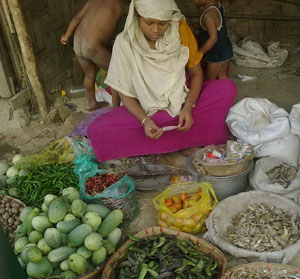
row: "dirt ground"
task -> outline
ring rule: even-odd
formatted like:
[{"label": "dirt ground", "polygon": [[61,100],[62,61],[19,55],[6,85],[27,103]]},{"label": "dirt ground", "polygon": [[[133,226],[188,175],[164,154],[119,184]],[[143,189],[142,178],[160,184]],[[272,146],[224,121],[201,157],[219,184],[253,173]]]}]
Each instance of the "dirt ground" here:
[{"label": "dirt ground", "polygon": [[[0,117],[1,121],[0,132],[0,160],[9,160],[16,151],[25,154],[32,154],[41,152],[46,147],[55,140],[70,134],[76,124],[87,115],[84,110],[85,104],[85,97],[70,99],[68,102],[74,104],[77,108],[77,113],[76,117],[69,117],[66,121],[53,124],[42,124],[36,119],[31,119],[29,126],[24,126],[24,114],[20,109],[12,113],[8,104],[8,100],[0,99]],[[300,52],[290,52],[289,58],[283,66],[270,70],[239,67],[231,63],[230,76],[235,82],[238,88],[238,96],[236,101],[246,97],[255,97],[266,98],[275,103],[289,112],[293,104],[300,103]],[[156,225],[156,214],[151,200],[159,193],[153,190],[148,192],[139,192],[137,193],[141,210],[140,216],[135,221],[129,230],[133,232],[139,231],[147,227]],[[229,261],[229,267],[237,264],[246,262],[246,259],[235,259],[227,254]],[[62,98],[58,92],[57,95],[52,96],[54,100],[52,107],[56,107],[63,102]],[[245,75],[258,77],[256,80],[248,81],[241,81],[236,75]],[[291,264],[300,267],[300,253]]]}]

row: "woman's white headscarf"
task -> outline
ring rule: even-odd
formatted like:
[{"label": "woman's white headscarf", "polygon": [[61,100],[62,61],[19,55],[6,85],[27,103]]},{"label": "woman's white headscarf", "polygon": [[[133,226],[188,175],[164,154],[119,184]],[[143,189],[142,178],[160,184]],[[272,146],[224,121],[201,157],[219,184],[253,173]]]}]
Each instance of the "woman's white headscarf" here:
[{"label": "woman's white headscarf", "polygon": [[[174,0],[132,0],[125,26],[124,31],[118,35],[114,44],[112,56],[107,76],[106,83],[126,96],[132,97],[137,99],[147,114],[152,115],[159,110],[166,110],[170,115],[174,117],[178,115],[185,100],[188,91],[185,85],[185,66],[187,63],[189,55],[189,49],[181,44],[181,42],[178,30],[179,22],[183,17]],[[155,49],[151,49],[138,24],[138,19],[137,12],[141,17],[156,19],[164,21],[169,21],[169,26],[164,35],[156,41]]]}]

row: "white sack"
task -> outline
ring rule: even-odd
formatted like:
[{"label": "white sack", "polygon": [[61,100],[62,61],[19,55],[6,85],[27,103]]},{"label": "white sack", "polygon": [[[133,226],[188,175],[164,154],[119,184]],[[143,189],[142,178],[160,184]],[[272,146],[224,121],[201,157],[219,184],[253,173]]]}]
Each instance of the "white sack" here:
[{"label": "white sack", "polygon": [[261,144],[254,146],[255,156],[258,157],[267,157],[265,156],[275,157],[280,159],[284,162],[293,166],[297,166],[300,148],[300,141],[299,137],[293,134],[291,134],[283,138],[274,140],[263,144]]},{"label": "white sack", "polygon": [[246,192],[233,196],[227,198],[219,202],[206,221],[206,225],[208,230],[204,236],[222,250],[225,251],[238,258],[242,257],[247,258],[252,261],[261,261],[279,263],[285,264],[290,262],[300,250],[300,239],[295,244],[291,245],[280,251],[268,252],[255,252],[239,248],[230,243],[224,236],[228,226],[233,225],[231,223],[233,215],[237,214],[242,211],[246,211],[249,204],[260,203],[266,203],[269,207],[273,206],[288,212],[291,216],[300,215],[300,206],[288,198],[275,194],[262,191],[249,191],[251,192]]},{"label": "white sack", "polygon": [[293,105],[293,106],[290,113],[289,117],[291,128],[291,133],[298,135],[300,138],[300,103]]},{"label": "white sack", "polygon": [[271,183],[271,182],[266,173],[267,172],[276,166],[281,166],[282,162],[279,158],[267,157],[258,160],[255,165],[254,170],[250,175],[249,179],[250,181],[250,185],[256,190],[260,190],[278,194],[285,196],[285,197],[293,199],[295,202],[300,203],[300,169],[299,169],[296,177],[286,189],[281,184],[277,183]]},{"label": "white sack", "polygon": [[297,166],[300,147],[299,137],[291,134],[290,131],[289,114],[283,108],[279,108],[276,104],[272,103],[267,99],[263,98],[244,98],[232,107],[229,112],[226,121],[229,129],[234,136],[243,141],[252,145],[255,152],[255,157],[261,157],[270,156],[279,158],[289,165]]},{"label": "white sack", "polygon": [[266,53],[260,44],[256,42],[251,41],[249,37],[244,38],[238,45],[233,42],[233,54],[234,52],[233,62],[240,66],[258,68],[274,68],[280,66],[284,63],[288,56],[288,51],[285,49],[281,49],[278,42],[272,44],[268,46],[268,53]]},{"label": "white sack", "polygon": [[226,122],[232,134],[243,141],[252,145],[256,145],[268,142],[277,139],[282,138],[290,134],[290,128],[288,114],[285,110],[272,103],[268,99],[262,98],[244,98],[232,107],[231,108],[226,119]]}]

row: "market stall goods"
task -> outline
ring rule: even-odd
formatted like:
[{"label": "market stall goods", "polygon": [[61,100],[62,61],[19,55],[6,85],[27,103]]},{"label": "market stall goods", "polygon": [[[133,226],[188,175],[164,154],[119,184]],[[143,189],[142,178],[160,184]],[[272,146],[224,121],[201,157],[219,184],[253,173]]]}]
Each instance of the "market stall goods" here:
[{"label": "market stall goods", "polygon": [[141,279],[154,278],[220,278],[224,272],[226,264],[226,259],[220,250],[203,240],[188,234],[160,227],[151,227],[133,236],[110,258],[103,271],[102,279],[143,278]]},{"label": "market stall goods", "polygon": [[25,204],[18,200],[8,196],[1,196],[0,194],[0,224],[2,227],[8,238],[10,243],[13,243],[15,236],[15,232],[17,228],[21,223],[20,219],[19,218],[20,213],[25,206]]},{"label": "market stall goods", "polygon": [[212,187],[209,183],[187,182],[185,183],[177,183],[173,184],[160,194],[153,199],[154,206],[158,212],[157,216],[158,220],[158,225],[164,227],[168,227],[172,229],[189,233],[195,234],[206,231],[205,220],[216,205],[218,201]]},{"label": "market stall goods", "polygon": [[44,197],[43,213],[37,208],[26,207],[21,214],[22,223],[17,230],[14,248],[20,263],[26,271],[28,276],[38,278],[45,278],[51,276],[62,276],[59,278],[74,278],[90,272],[98,274],[100,270],[99,266],[105,262],[106,257],[113,254],[121,238],[121,231],[118,227],[122,221],[123,215],[120,210],[110,210],[100,205],[88,205],[79,199],[79,192],[70,187],[63,190],[62,196],[57,196],[49,194]]},{"label": "market stall goods", "polygon": [[240,143],[233,141],[228,141],[226,145],[213,145],[207,146],[201,149],[196,151],[190,155],[192,166],[200,175],[223,176],[230,176],[242,173],[244,171],[248,168],[254,156],[254,154],[250,145],[244,143]]},{"label": "market stall goods", "polygon": [[260,278],[265,279],[300,279],[300,269],[293,266],[280,264],[272,264],[264,262],[254,262],[248,264],[235,266],[226,271],[226,273],[222,277],[222,279],[256,279]]},{"label": "market stall goods", "polygon": [[5,190],[11,195],[21,200],[28,206],[38,207],[41,208],[44,200],[44,196],[48,194],[60,195],[65,188],[70,186],[77,188],[78,179],[74,172],[74,166],[71,164],[61,164],[56,163],[48,165],[43,165],[31,170],[26,170],[26,173],[20,175],[20,173],[13,177],[13,181],[10,182],[6,181],[6,185]]},{"label": "market stall goods", "polygon": [[249,205],[246,211],[243,211],[237,214],[232,217],[232,225],[228,227],[225,235],[235,246],[249,250],[259,252],[270,251],[278,251],[284,249],[284,248],[293,244],[300,238],[300,220],[298,216],[291,216],[285,211],[272,206],[272,208],[263,203],[258,204],[254,203]]},{"label": "market stall goods", "polygon": [[281,163],[283,164],[274,167],[266,172],[266,173],[269,178],[271,183],[278,183],[283,186],[284,189],[286,189],[296,177],[297,175],[297,168],[293,166],[287,165],[289,164]]},{"label": "market stall goods", "polygon": [[247,258],[251,261],[263,261],[273,263],[280,263],[285,264],[291,262],[300,250],[300,206],[293,201],[283,196],[263,191],[250,191],[229,197],[218,203],[207,219],[206,224],[208,230],[204,237],[209,240],[225,251],[236,257],[240,257]]}]

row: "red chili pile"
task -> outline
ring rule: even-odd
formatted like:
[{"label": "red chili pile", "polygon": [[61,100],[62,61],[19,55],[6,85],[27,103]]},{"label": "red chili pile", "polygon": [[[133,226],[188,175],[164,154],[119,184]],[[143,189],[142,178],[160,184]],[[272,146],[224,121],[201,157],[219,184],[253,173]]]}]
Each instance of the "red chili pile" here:
[{"label": "red chili pile", "polygon": [[106,173],[101,175],[98,174],[91,178],[92,177],[87,178],[86,183],[86,193],[90,195],[91,196],[93,196],[100,193],[105,190],[117,181],[121,179],[124,175],[125,173],[116,174],[110,173]]}]

